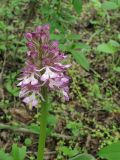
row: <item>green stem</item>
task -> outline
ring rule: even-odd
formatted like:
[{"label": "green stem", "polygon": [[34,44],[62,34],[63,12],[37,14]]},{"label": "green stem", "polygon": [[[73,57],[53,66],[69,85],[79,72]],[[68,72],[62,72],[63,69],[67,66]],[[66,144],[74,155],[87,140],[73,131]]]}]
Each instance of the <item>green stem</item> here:
[{"label": "green stem", "polygon": [[47,91],[44,87],[43,92],[43,94],[42,94],[45,100],[46,101],[42,101],[41,106],[41,110],[40,125],[40,133],[39,138],[38,151],[37,160],[43,160],[44,154],[45,143],[46,137],[46,128],[47,124],[48,110],[48,102]]}]

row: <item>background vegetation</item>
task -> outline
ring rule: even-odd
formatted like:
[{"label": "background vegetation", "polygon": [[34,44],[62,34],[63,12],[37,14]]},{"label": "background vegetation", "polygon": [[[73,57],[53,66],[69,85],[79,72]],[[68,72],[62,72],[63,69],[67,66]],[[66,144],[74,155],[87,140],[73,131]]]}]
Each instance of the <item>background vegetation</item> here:
[{"label": "background vegetation", "polygon": [[[92,156],[99,160],[100,157],[110,160],[119,160],[120,158],[119,142],[120,138],[120,65],[120,0],[114,0],[107,1],[103,0],[84,0],[83,2],[79,0],[2,0],[0,2],[0,86],[0,149],[1,147],[0,154],[1,160],[12,160],[12,156],[17,152],[17,158],[13,160],[23,160],[26,154],[26,160],[34,160],[36,156],[39,130],[39,115],[36,109],[31,110],[20,101],[19,96],[19,89],[16,85],[17,83],[17,78],[24,63],[26,49],[24,36],[24,32],[33,30],[35,26],[48,23],[51,25],[51,39],[56,39],[60,41],[60,49],[68,54],[68,60],[72,65],[67,74],[71,77],[70,88],[70,101],[66,103],[54,93],[51,94],[51,101],[53,101],[49,110],[50,115],[49,116],[47,133],[48,137],[46,143],[45,160],[66,160],[81,153],[88,153],[90,154],[86,160],[94,160]],[[106,156],[107,151],[101,150],[102,148],[115,142],[115,149],[110,149],[109,151],[116,151],[119,152],[112,157],[110,156]],[[11,156],[5,153],[11,153]],[[118,158],[114,156],[118,154]]]}]

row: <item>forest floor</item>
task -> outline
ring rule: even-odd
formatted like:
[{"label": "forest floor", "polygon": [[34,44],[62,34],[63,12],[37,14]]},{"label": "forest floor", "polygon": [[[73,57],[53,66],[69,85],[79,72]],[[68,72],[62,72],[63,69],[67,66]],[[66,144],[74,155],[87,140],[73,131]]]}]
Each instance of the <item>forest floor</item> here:
[{"label": "forest floor", "polygon": [[[98,45],[112,40],[120,42],[120,16],[118,11],[109,12],[109,17],[107,18],[98,14],[96,9],[91,7],[91,4],[87,2],[83,7],[83,10],[80,17],[77,19],[77,23],[68,29],[73,33],[80,35],[81,39],[76,41],[89,46],[86,55],[87,59],[90,64],[89,70],[86,70],[76,63],[70,53],[66,52],[68,55],[68,60],[72,65],[67,74],[71,77],[70,84],[70,102],[65,102],[55,93],[50,94],[52,103],[49,109],[49,115],[46,146],[45,155],[46,160],[66,160],[70,157],[77,155],[79,153],[87,152],[93,155],[97,158],[97,153],[99,149],[120,139],[120,76],[119,72],[114,69],[120,65],[120,59],[119,54],[120,50],[113,54],[102,53],[97,50]],[[24,52],[26,51],[25,42],[23,39],[23,33],[28,30],[33,30],[35,25],[39,22],[39,12],[35,14],[34,10],[30,15],[27,9],[27,3],[22,3],[22,14],[20,8],[16,8],[16,13],[13,5],[9,9],[10,3],[3,2],[0,12],[6,8],[6,15],[0,14],[1,19],[0,24],[0,30],[1,34],[0,41],[0,66],[1,70],[0,89],[0,96],[1,100],[0,105],[0,148],[3,148],[10,153],[12,144],[16,143],[20,145],[27,145],[27,154],[30,160],[34,160],[37,152],[37,148],[39,128],[39,113],[37,113],[37,109],[30,110],[21,101],[18,96],[19,90],[16,86],[20,70],[24,63]],[[32,21],[36,22],[34,25]],[[31,144],[27,143],[28,140]]]}]

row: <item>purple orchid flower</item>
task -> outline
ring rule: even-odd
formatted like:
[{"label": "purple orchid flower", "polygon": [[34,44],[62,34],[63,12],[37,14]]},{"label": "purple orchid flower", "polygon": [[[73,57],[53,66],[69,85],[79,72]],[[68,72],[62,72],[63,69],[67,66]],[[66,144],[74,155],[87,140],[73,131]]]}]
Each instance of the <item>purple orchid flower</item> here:
[{"label": "purple orchid flower", "polygon": [[69,98],[68,94],[69,90],[69,79],[70,79],[66,74],[66,70],[71,66],[70,64],[66,65],[62,65],[61,61],[68,57],[63,54],[65,53],[61,53],[59,49],[59,45],[58,41],[50,41],[50,26],[48,25],[43,25],[45,26],[40,26],[36,27],[35,32],[29,33],[29,32],[25,34],[25,39],[26,37],[27,41],[26,45],[28,49],[27,53],[27,57],[25,65],[24,69],[23,67],[21,78],[19,78],[20,81],[18,85],[19,86],[21,87],[20,96],[22,99],[23,97],[23,102],[31,106],[37,106],[38,102],[38,97],[41,97],[42,101],[44,98],[41,94],[41,88],[45,85],[48,89],[57,91],[62,93],[64,97],[68,102]]}]

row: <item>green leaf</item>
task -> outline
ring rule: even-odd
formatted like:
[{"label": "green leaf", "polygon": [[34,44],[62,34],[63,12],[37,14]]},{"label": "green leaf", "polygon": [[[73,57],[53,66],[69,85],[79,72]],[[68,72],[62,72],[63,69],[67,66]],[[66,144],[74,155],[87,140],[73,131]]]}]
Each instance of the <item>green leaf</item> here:
[{"label": "green leaf", "polygon": [[64,35],[62,34],[50,34],[51,41],[52,40],[59,40],[64,39]]},{"label": "green leaf", "polygon": [[37,125],[33,123],[29,126],[28,125],[28,129],[32,132],[36,134],[39,134],[40,130],[40,127]]},{"label": "green leaf", "polygon": [[15,160],[24,160],[26,156],[26,147],[24,146],[20,148],[16,145],[18,144],[13,144],[12,147],[12,155],[14,159]]},{"label": "green leaf", "polygon": [[64,52],[67,51],[68,51],[69,46],[67,46],[64,44],[59,44],[59,46],[60,50]]},{"label": "green leaf", "polygon": [[97,49],[100,53],[101,52],[112,54],[116,52],[117,50],[117,48],[113,46],[109,43],[104,43],[99,45],[98,45]]},{"label": "green leaf", "polygon": [[120,67],[116,67],[112,70],[114,71],[120,73]]},{"label": "green leaf", "polygon": [[66,126],[66,128],[70,129],[72,132],[74,136],[75,137],[79,136],[80,132],[81,127],[82,129],[83,124],[81,122],[77,123],[79,122],[75,122],[69,121]]},{"label": "green leaf", "polygon": [[113,40],[111,40],[107,43],[109,44],[113,46],[114,47],[118,47],[116,48],[120,47],[120,45],[117,41]]},{"label": "green leaf", "polygon": [[47,120],[49,125],[51,126],[55,126],[55,125],[57,122],[57,120],[55,116],[54,115],[50,115],[50,113]]},{"label": "green leaf", "polygon": [[78,34],[70,34],[72,35],[68,35],[67,39],[72,40],[80,40],[81,38],[82,37]]},{"label": "green leaf", "polygon": [[87,59],[84,54],[74,50],[71,50],[71,52],[74,58],[77,62],[78,63],[86,70],[88,71],[90,66],[89,67],[89,63]]},{"label": "green leaf", "polygon": [[0,21],[0,30],[4,30],[8,27],[6,25],[3,21]]},{"label": "green leaf", "polygon": [[0,51],[5,51],[6,50],[6,46],[3,44],[1,44],[0,47]]},{"label": "green leaf", "polygon": [[82,10],[82,0],[73,0],[72,2],[75,9],[78,14],[80,14]]},{"label": "green leaf", "polygon": [[20,148],[19,149],[19,160],[25,160],[26,154],[26,147],[24,146]]},{"label": "green leaf", "polygon": [[76,43],[74,48],[77,49],[90,49],[90,46],[84,43]]},{"label": "green leaf", "polygon": [[17,87],[13,87],[10,81],[8,81],[5,85],[5,87],[9,93],[11,93],[13,96],[18,97],[19,93],[19,89]]},{"label": "green leaf", "polygon": [[92,155],[88,154],[84,154],[86,153],[78,155],[76,157],[69,159],[72,160],[95,160],[95,159]]},{"label": "green leaf", "polygon": [[114,2],[110,1],[106,1],[102,4],[102,8],[106,10],[114,10],[118,8],[119,6]]},{"label": "green leaf", "polygon": [[13,160],[13,158],[7,153],[5,153],[5,152],[2,148],[0,151],[0,160]]},{"label": "green leaf", "polygon": [[77,149],[73,149],[66,146],[61,146],[60,148],[59,146],[59,150],[63,153],[64,156],[69,156],[70,157],[75,155],[78,154],[78,150]]},{"label": "green leaf", "polygon": [[32,143],[31,139],[30,138],[26,138],[25,140],[25,144],[26,146],[30,146]]},{"label": "green leaf", "polygon": [[120,41],[120,34],[118,34],[118,38]]},{"label": "green leaf", "polygon": [[120,141],[116,142],[118,143],[114,143],[109,146],[105,147],[99,151],[98,155],[102,158],[104,158],[108,160],[120,160]]},{"label": "green leaf", "polygon": [[18,144],[13,144],[12,147],[12,155],[14,160],[20,160],[19,157],[19,151],[17,145]]}]

